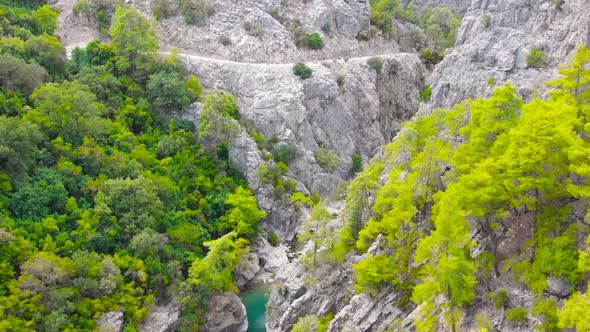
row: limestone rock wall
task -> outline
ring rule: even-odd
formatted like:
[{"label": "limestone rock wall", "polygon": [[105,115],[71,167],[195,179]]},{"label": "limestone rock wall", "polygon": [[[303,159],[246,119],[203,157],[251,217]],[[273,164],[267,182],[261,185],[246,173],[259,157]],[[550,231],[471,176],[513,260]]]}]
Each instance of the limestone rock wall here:
[{"label": "limestone rock wall", "polygon": [[[431,76],[432,100],[420,106],[420,113],[427,114],[437,107],[448,108],[464,99],[490,95],[494,88],[511,81],[525,98],[532,96],[536,91],[542,93],[546,91],[544,84],[546,80],[557,76],[559,66],[568,62],[580,43],[590,44],[590,13],[588,0],[572,0],[564,1],[559,10],[552,0],[472,0],[471,5],[464,17],[455,47],[447,52],[447,56],[436,68]],[[543,68],[527,68],[527,58],[533,46],[545,52],[546,64]]]}]

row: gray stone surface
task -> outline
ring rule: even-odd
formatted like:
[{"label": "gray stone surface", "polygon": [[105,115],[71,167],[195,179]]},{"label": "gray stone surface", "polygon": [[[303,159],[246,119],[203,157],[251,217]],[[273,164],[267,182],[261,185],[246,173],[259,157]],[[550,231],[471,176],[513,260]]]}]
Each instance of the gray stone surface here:
[{"label": "gray stone surface", "polygon": [[353,296],[349,304],[340,310],[331,322],[327,330],[328,332],[349,331],[380,331],[390,329],[390,325],[397,320],[405,318],[409,313],[401,310],[396,304],[398,297],[396,292],[385,291],[377,297],[373,296],[366,292]]},{"label": "gray stone surface", "polygon": [[[588,43],[590,34],[590,12],[587,0],[569,0],[564,2],[561,10],[557,10],[552,0],[473,0],[463,19],[455,47],[447,52],[447,56],[436,68],[431,76],[432,98],[430,102],[421,105],[420,114],[427,114],[439,107],[448,108],[465,99],[490,95],[494,88],[501,86],[505,82],[512,82],[527,99],[535,90],[544,93],[547,89],[544,84],[546,80],[556,77],[559,66],[569,61],[580,43]],[[526,59],[532,47],[537,47],[545,52],[546,64],[544,68],[527,68]],[[487,16],[491,19],[491,26],[485,28],[484,21]],[[490,78],[495,79],[495,84],[487,83]]]},{"label": "gray stone surface", "polygon": [[124,321],[124,317],[123,312],[119,311],[111,311],[103,314],[97,318],[96,323],[97,327],[97,331],[102,332],[119,332],[123,331]]},{"label": "gray stone surface", "polygon": [[551,295],[561,298],[565,298],[571,294],[573,289],[574,289],[574,285],[573,285],[566,280],[565,277],[559,276],[561,277],[555,277],[551,276],[547,278],[547,286],[546,292]]},{"label": "gray stone surface", "polygon": [[254,278],[259,271],[260,270],[259,259],[257,255],[253,253],[247,251],[243,256],[238,264],[233,268],[234,278],[237,286],[241,289],[254,279]]},{"label": "gray stone surface", "polygon": [[174,331],[180,323],[181,313],[181,305],[177,302],[171,302],[164,305],[156,305],[149,310],[148,315],[140,325],[140,332],[165,332]]},{"label": "gray stone surface", "polygon": [[213,296],[209,304],[209,308],[205,316],[205,325],[202,327],[204,332],[246,332],[248,328],[248,322],[246,316],[246,309],[236,294],[229,292],[221,294],[217,294]]}]

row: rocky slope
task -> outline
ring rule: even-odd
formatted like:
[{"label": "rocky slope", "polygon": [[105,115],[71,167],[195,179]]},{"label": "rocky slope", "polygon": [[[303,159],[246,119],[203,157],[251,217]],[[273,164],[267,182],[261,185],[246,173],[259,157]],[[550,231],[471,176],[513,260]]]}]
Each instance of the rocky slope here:
[{"label": "rocky slope", "polygon": [[[218,88],[229,91],[237,98],[243,120],[251,123],[263,137],[278,136],[278,144],[288,144],[296,147],[297,157],[289,166],[288,177],[297,181],[297,189],[307,194],[316,192],[325,197],[331,196],[339,182],[351,176],[351,156],[358,151],[367,159],[394,136],[401,122],[412,117],[419,102],[419,89],[424,83],[424,70],[417,56],[410,54],[396,54],[381,57],[384,66],[380,74],[367,65],[368,57],[307,63],[314,72],[312,77],[303,81],[292,74],[292,64],[253,64],[213,59],[190,55],[181,55],[190,71],[199,77],[204,87],[211,89]],[[261,205],[268,213],[268,222],[274,230],[288,239],[293,238],[298,222],[291,217],[292,212],[278,206],[266,192],[270,190],[257,181],[256,170],[262,162],[261,154],[254,141],[244,133],[236,140],[230,156],[255,189]],[[336,170],[328,171],[320,166],[314,155],[322,144],[339,156],[340,164]],[[341,75],[344,79],[344,84],[339,86],[336,79]]]},{"label": "rocky slope", "polygon": [[[456,1],[454,11],[465,14],[455,47],[448,50],[445,59],[437,65],[431,77],[432,97],[430,102],[421,104],[419,114],[428,114],[435,108],[449,108],[463,99],[490,95],[494,88],[510,81],[519,88],[519,92],[525,99],[547,90],[541,83],[556,76],[559,66],[568,62],[580,43],[590,44],[590,13],[587,0],[565,1],[559,11],[551,1],[472,0],[474,1]],[[395,329],[411,328],[414,313],[403,312],[397,308],[395,293],[381,294],[377,297],[364,293],[355,295],[351,282],[352,272],[349,264],[359,261],[362,257],[352,255],[342,266],[331,269],[329,273],[322,271],[325,267],[315,270],[293,272],[296,266],[289,266],[279,273],[279,281],[284,281],[271,295],[269,308],[280,307],[280,315],[269,309],[267,327],[269,331],[285,331],[300,317],[311,314],[320,317],[328,313],[324,308],[329,307],[336,314],[327,331],[378,331],[387,327]],[[503,322],[503,313],[493,306],[485,306],[467,314],[462,324],[461,330],[477,329],[475,318],[479,312],[492,319],[491,324],[499,327],[503,331],[532,331],[538,322],[533,318],[518,326]],[[513,305],[530,309],[533,297],[531,293],[515,284],[510,274],[493,281],[507,290]],[[325,279],[317,289],[301,287],[293,280],[307,280],[319,274],[335,275],[338,281],[332,285]],[[527,58],[533,45],[545,52],[546,64],[541,68],[528,68]],[[569,286],[560,287],[561,280],[551,280],[548,293],[560,297]],[[430,1],[443,5],[446,1]],[[387,166],[381,179],[386,178]],[[474,237],[482,235],[475,230]],[[418,7],[426,2],[417,2]]]},{"label": "rocky slope", "polygon": [[[520,94],[526,98],[537,92],[546,92],[543,82],[557,75],[557,69],[571,57],[580,43],[590,44],[590,13],[587,0],[574,0],[564,1],[559,10],[553,0],[533,1],[493,0],[473,0],[463,19],[455,47],[448,51],[444,60],[438,64],[431,77],[432,97],[431,102],[421,105],[420,112],[425,115],[437,107],[448,108],[464,99],[489,95],[494,89],[505,82],[511,82],[519,88]],[[541,68],[528,68],[527,59],[533,46],[545,52],[546,64]]]}]

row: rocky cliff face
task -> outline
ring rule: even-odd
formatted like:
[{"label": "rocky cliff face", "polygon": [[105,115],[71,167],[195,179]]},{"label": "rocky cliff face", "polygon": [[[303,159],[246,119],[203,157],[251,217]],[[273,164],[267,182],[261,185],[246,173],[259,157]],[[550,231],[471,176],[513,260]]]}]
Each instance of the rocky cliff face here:
[{"label": "rocky cliff face", "polygon": [[[494,89],[505,82],[511,82],[519,88],[519,93],[526,98],[537,92],[543,93],[546,89],[543,82],[555,76],[560,65],[567,63],[580,43],[590,44],[590,13],[587,0],[576,0],[566,1],[558,8],[552,0],[537,1],[495,0],[473,0],[463,20],[455,47],[447,52],[447,56],[436,68],[431,76],[432,100],[420,107],[420,113],[426,114],[439,107],[448,108],[464,99],[489,95]],[[527,64],[527,59],[533,47],[543,51],[546,59],[545,65],[539,68],[530,68]]]},{"label": "rocky cliff face", "polygon": [[[467,98],[489,95],[495,88],[509,81],[518,87],[520,94],[526,98],[547,91],[541,82],[556,77],[559,66],[567,62],[580,43],[590,44],[590,13],[587,0],[565,1],[559,10],[552,1],[473,0],[454,2],[453,11],[465,14],[455,47],[448,50],[445,59],[437,65],[431,77],[432,97],[431,102],[421,104],[419,114],[428,114],[435,108],[448,108]],[[403,312],[396,305],[396,292],[384,293],[377,297],[364,293],[355,295],[351,280],[352,274],[349,264],[357,262],[362,257],[354,256],[348,258],[346,263],[330,272],[340,283],[332,285],[324,279],[319,290],[299,285],[306,275],[313,276],[324,268],[312,271],[287,272],[283,275],[295,275],[300,277],[287,277],[281,286],[274,289],[269,302],[268,331],[281,331],[287,329],[300,317],[312,314],[320,317],[328,313],[322,308],[331,307],[335,315],[327,331],[378,331],[384,329],[401,330],[411,328],[413,317],[420,308],[412,312]],[[514,305],[530,309],[533,302],[533,294],[515,285],[511,275],[497,281],[507,290]],[[518,326],[503,322],[503,313],[491,306],[477,309],[492,317],[492,324],[503,331],[532,331],[536,322],[534,318]],[[539,68],[530,68],[527,64],[527,58],[533,46],[545,52],[546,64]],[[548,293],[560,297],[571,287],[558,286],[562,281],[552,281]],[[475,322],[476,312],[468,313],[462,324],[461,330],[477,329]],[[447,1],[434,1],[434,4],[449,5]],[[416,1],[417,6],[424,6],[428,2]],[[285,267],[286,272],[296,267]],[[281,310],[273,311],[274,306]]]}]

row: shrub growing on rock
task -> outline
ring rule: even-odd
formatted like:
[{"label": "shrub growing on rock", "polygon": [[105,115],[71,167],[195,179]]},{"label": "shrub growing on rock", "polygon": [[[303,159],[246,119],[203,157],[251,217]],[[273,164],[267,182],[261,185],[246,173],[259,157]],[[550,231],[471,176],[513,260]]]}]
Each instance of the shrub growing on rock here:
[{"label": "shrub growing on rock", "polygon": [[527,58],[527,65],[532,68],[540,68],[544,66],[545,64],[545,53],[541,50],[540,50],[536,47],[532,47],[531,51],[528,57]]},{"label": "shrub growing on rock", "polygon": [[273,159],[277,162],[282,162],[287,165],[296,158],[296,148],[292,145],[284,144],[279,145],[279,146],[274,148],[272,152],[273,156]]},{"label": "shrub growing on rock", "polygon": [[420,55],[420,57],[424,64],[428,66],[433,66],[439,63],[444,58],[438,52],[428,49],[424,49]]},{"label": "shrub growing on rock", "polygon": [[432,90],[430,86],[428,86],[423,90],[421,92],[421,99],[423,102],[427,102],[430,101],[432,92]]},{"label": "shrub growing on rock", "polygon": [[206,18],[212,15],[215,11],[215,4],[208,0],[181,0],[182,12],[184,17],[185,23],[191,25],[195,25],[202,24]]},{"label": "shrub growing on rock", "polygon": [[383,66],[383,61],[381,58],[377,57],[371,57],[367,62],[367,64],[379,74],[381,73]]},{"label": "shrub growing on rock", "polygon": [[322,49],[324,45],[322,39],[320,35],[316,33],[312,33],[307,35],[307,43],[309,48],[315,50]]},{"label": "shrub growing on rock", "polygon": [[304,64],[302,63],[297,63],[293,68],[293,72],[294,74],[302,79],[306,79],[312,76],[312,70]]},{"label": "shrub growing on rock", "polygon": [[340,164],[340,160],[338,156],[333,152],[329,150],[322,146],[315,154],[316,159],[319,165],[326,170],[330,171],[338,168]]},{"label": "shrub growing on rock", "polygon": [[513,321],[520,322],[524,321],[527,315],[527,310],[524,308],[513,308],[506,311],[506,319],[509,321]]}]

